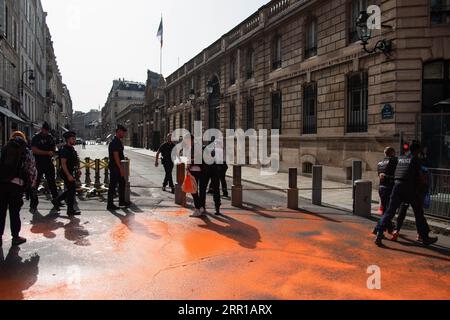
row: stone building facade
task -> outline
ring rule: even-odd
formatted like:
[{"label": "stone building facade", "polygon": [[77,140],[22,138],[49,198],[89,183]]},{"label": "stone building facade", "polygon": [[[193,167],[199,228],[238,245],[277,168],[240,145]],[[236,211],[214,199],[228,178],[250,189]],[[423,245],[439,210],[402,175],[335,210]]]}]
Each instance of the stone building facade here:
[{"label": "stone building facade", "polygon": [[143,113],[144,103],[132,103],[120,112],[118,113],[117,118],[117,123],[125,126],[128,130],[123,140],[123,145],[137,148],[143,148],[144,134],[144,129],[142,117]]},{"label": "stone building facade", "polygon": [[50,32],[46,22],[46,16],[40,0],[0,0],[0,138],[0,145],[4,144],[12,130],[20,129],[30,136],[38,131],[43,121],[48,121],[56,135],[60,137],[70,124],[70,117],[72,113],[72,102],[69,91],[63,83],[57,64]]},{"label": "stone building facade", "polygon": [[101,112],[102,116],[103,138],[109,139],[113,134],[118,124],[122,124],[118,120],[118,115],[129,106],[135,104],[143,104],[145,94],[146,86],[144,83],[133,82],[123,79],[113,80],[113,84],[104,107]]},{"label": "stone building facade", "polygon": [[148,71],[147,83],[146,88],[143,112],[143,120],[142,124],[144,128],[143,141],[143,146],[148,149],[157,150],[167,134],[165,122],[165,90],[166,82],[161,75],[151,71]]},{"label": "stone building facade", "polygon": [[[383,149],[389,145],[399,148],[401,134],[406,140],[419,139],[429,148],[429,155],[436,166],[450,166],[450,158],[437,158],[435,150],[450,151],[450,128],[439,133],[427,131],[426,121],[438,119],[445,124],[445,113],[450,111],[448,107],[435,107],[436,103],[449,98],[450,24],[450,17],[446,1],[412,0],[272,0],[167,78],[166,95],[167,129],[190,128],[194,119],[202,119],[204,128],[281,129],[280,139],[282,168],[297,167],[305,174],[311,173],[312,165],[319,164],[324,166],[324,178],[341,181],[350,180],[352,160],[362,160],[365,178],[376,181],[376,164],[383,156]],[[360,13],[372,4],[380,6],[382,24],[387,27],[374,31],[368,45],[370,50],[379,39],[392,40],[393,49],[388,56],[381,52],[369,53],[365,52],[357,36],[356,21]],[[206,92],[207,87],[213,88],[210,93]],[[195,99],[188,99],[194,93]]]}]

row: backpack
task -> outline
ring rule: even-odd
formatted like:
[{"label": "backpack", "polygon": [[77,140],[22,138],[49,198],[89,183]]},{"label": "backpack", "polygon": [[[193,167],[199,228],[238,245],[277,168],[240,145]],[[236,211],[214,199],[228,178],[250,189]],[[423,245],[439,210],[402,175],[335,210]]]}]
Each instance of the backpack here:
[{"label": "backpack", "polygon": [[19,178],[25,181],[27,176],[24,170],[24,160],[26,156],[26,144],[19,139],[15,139],[8,142],[6,146],[2,149],[0,161],[0,182],[9,182],[15,178]]}]

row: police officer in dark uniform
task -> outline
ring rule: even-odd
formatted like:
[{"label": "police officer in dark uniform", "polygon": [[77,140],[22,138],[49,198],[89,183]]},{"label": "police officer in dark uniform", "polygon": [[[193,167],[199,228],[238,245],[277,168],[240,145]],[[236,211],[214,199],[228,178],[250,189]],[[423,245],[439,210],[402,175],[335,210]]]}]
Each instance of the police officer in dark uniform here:
[{"label": "police officer in dark uniform", "polygon": [[175,193],[175,188],[172,174],[174,167],[174,163],[172,157],[172,152],[176,145],[172,141],[172,136],[170,133],[167,137],[167,141],[159,148],[156,156],[155,165],[157,168],[159,165],[159,159],[162,154],[162,162],[165,172],[165,176],[163,184],[163,191],[165,191],[168,184],[171,189],[172,193]]},{"label": "police officer in dark uniform", "polygon": [[[394,177],[396,168],[398,163],[398,159],[395,155],[395,150],[391,147],[387,147],[384,152],[385,156],[384,160],[378,163],[378,175],[380,180],[379,185],[379,194],[381,202],[381,206],[383,209],[383,216],[389,206],[389,203],[391,195],[395,182]],[[387,226],[387,230],[392,234],[394,230],[394,227],[391,221],[389,221]],[[373,234],[377,234],[377,229],[376,227]]]},{"label": "police officer in dark uniform", "polygon": [[38,173],[38,177],[35,190],[33,190],[31,199],[30,208],[32,212],[36,211],[39,203],[37,190],[41,182],[43,176],[44,174],[53,199],[52,204],[56,207],[60,207],[61,203],[57,201],[58,193],[55,178],[55,168],[53,164],[52,159],[56,151],[56,146],[54,138],[50,133],[50,125],[45,121],[40,132],[40,133],[34,136],[31,144],[33,153],[35,157]]},{"label": "police officer in dark uniform", "polygon": [[416,143],[413,143],[410,148],[410,154],[400,157],[399,159],[394,178],[395,182],[392,192],[388,208],[381,219],[377,227],[377,237],[375,242],[378,246],[382,246],[382,241],[384,237],[384,231],[387,227],[388,223],[392,220],[402,203],[409,203],[414,211],[417,230],[424,245],[430,245],[437,242],[439,238],[433,238],[429,236],[430,230],[424,215],[423,207],[421,209],[421,203],[418,199],[419,195],[420,176],[421,164],[418,156],[420,152],[420,145]]},{"label": "police officer in dark uniform", "polygon": [[79,168],[79,158],[77,153],[74,147],[76,144],[76,132],[68,132],[63,135],[66,143],[59,151],[59,155],[61,163],[61,172],[60,174],[65,184],[66,191],[58,197],[58,202],[65,200],[67,204],[67,214],[69,217],[79,215],[82,213],[74,208],[76,192],[76,179],[81,173],[78,168]]},{"label": "police officer in dark uniform", "polygon": [[119,207],[128,207],[132,204],[125,202],[125,172],[122,166],[121,161],[125,160],[124,152],[124,148],[123,144],[121,140],[125,137],[127,130],[123,125],[119,125],[116,131],[116,135],[112,141],[109,145],[109,159],[110,181],[109,189],[108,194],[108,201],[107,210],[112,211],[120,209],[114,205],[114,195],[118,184],[119,186]]}]

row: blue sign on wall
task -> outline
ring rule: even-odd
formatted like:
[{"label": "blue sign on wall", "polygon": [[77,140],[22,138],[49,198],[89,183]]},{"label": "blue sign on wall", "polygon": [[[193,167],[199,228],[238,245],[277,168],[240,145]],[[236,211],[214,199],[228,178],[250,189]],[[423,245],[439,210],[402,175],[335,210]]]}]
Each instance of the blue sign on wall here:
[{"label": "blue sign on wall", "polygon": [[382,119],[385,120],[393,119],[394,117],[395,112],[391,104],[385,104],[382,110]]}]

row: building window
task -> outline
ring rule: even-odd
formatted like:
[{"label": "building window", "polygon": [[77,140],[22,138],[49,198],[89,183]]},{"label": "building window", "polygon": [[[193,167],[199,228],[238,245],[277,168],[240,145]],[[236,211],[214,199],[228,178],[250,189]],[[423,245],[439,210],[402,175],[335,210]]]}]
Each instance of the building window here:
[{"label": "building window", "polygon": [[347,80],[348,92],[347,124],[347,133],[362,132],[367,132],[368,128],[368,76],[367,72],[361,72],[350,75]]},{"label": "building window", "polygon": [[431,22],[433,25],[446,24],[450,24],[450,0],[431,0],[431,13],[430,11]]},{"label": "building window", "polygon": [[246,75],[247,79],[251,79],[254,77],[255,59],[255,52],[253,48],[249,48],[247,52],[247,60],[246,67],[247,65],[246,71]]},{"label": "building window", "polygon": [[236,82],[236,57],[233,55],[230,60],[230,85],[234,85]]},{"label": "building window", "polygon": [[313,164],[308,162],[304,162],[306,163],[303,163],[302,168],[302,173],[304,174],[308,174],[308,175],[313,173]]},{"label": "building window", "polygon": [[173,118],[173,130],[174,132],[177,128],[175,127],[177,127],[176,122],[176,115],[174,115]]},{"label": "building window", "polygon": [[276,35],[274,38],[272,48],[273,53],[272,66],[273,71],[282,67],[282,39],[281,35]]},{"label": "building window", "polygon": [[450,60],[445,61],[437,61],[425,64],[423,72],[423,113],[431,113],[438,112],[440,109],[435,105],[440,102],[450,98]]},{"label": "building window", "polygon": [[229,129],[236,129],[236,104],[233,102],[231,102],[229,108]]},{"label": "building window", "polygon": [[246,109],[246,130],[250,129],[254,129],[255,125],[254,120],[254,100],[253,98],[249,98],[248,100],[247,98]]},{"label": "building window", "polygon": [[368,5],[369,7],[368,0],[352,0],[350,6],[350,11],[349,32],[349,43],[353,43],[359,41],[359,38],[356,26],[356,22],[362,10],[363,11],[367,11]]},{"label": "building window", "polygon": [[179,123],[179,128],[182,129],[184,128],[184,120],[183,113],[180,114]]},{"label": "building window", "polygon": [[272,129],[279,129],[281,134],[282,124],[282,95],[280,91],[279,91],[272,93]]},{"label": "building window", "polygon": [[183,101],[183,91],[184,93],[183,85],[180,85],[179,92],[179,103],[181,104]]},{"label": "building window", "polygon": [[304,87],[303,100],[303,134],[317,134],[317,114],[316,105],[317,97],[316,84],[314,83],[308,85]]},{"label": "building window", "polygon": [[305,40],[306,38],[305,47],[305,59],[307,59],[313,57],[317,55],[317,19],[310,20],[306,27],[306,31]]}]

